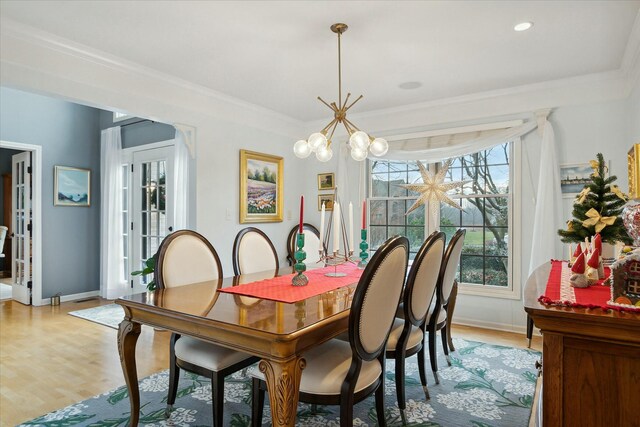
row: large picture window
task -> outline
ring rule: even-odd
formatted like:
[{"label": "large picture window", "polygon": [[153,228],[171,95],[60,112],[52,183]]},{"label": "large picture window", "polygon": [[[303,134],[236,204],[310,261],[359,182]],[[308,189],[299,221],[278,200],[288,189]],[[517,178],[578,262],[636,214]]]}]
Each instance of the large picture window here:
[{"label": "large picture window", "polygon": [[[370,243],[372,250],[376,250],[386,239],[397,234],[404,235],[409,239],[412,259],[431,229],[442,230],[450,239],[459,227],[467,230],[461,261],[457,277],[462,286],[473,293],[496,292],[505,294],[513,291],[513,253],[512,249],[513,207],[513,184],[514,180],[513,161],[514,143],[504,143],[483,151],[452,159],[445,181],[467,181],[462,188],[449,193],[450,197],[463,207],[462,211],[442,203],[435,224],[429,224],[424,205],[405,216],[407,211],[416,199],[417,194],[405,189],[397,184],[422,182],[416,161],[371,160],[369,169]],[[423,164],[435,172],[442,164]]]}]

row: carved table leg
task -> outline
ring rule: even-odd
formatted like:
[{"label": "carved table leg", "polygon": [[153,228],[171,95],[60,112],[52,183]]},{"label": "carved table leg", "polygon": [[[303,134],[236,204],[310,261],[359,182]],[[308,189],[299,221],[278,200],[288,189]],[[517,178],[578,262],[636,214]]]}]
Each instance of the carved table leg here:
[{"label": "carved table leg", "polygon": [[270,402],[272,417],[272,423],[273,427],[293,427],[295,424],[301,374],[306,364],[305,360],[299,356],[284,362],[276,362],[263,359],[259,363],[259,368],[265,375]]},{"label": "carved table leg", "polygon": [[135,357],[135,351],[136,343],[141,331],[141,325],[126,319],[119,324],[118,339],[118,348],[123,372],[127,386],[131,409],[130,426],[137,426],[139,417],[140,405],[140,400],[136,366]]},{"label": "carved table leg", "polygon": [[458,285],[457,280],[454,280],[453,288],[452,289],[447,306],[447,318],[446,323],[448,344],[450,351],[455,351],[452,339],[452,332],[451,325],[457,297],[458,289]]}]

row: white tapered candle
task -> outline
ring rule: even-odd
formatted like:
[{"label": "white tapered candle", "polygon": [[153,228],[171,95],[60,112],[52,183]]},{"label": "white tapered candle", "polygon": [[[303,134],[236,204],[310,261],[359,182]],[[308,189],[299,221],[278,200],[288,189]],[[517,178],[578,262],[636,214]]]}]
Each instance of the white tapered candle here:
[{"label": "white tapered candle", "polygon": [[321,208],[320,231],[319,229],[320,250],[322,250],[323,246],[324,227],[325,225],[325,204],[323,201]]},{"label": "white tapered candle", "polygon": [[335,253],[339,252],[340,244],[339,246],[340,232],[341,229],[340,224],[340,206],[338,202],[334,202],[334,212],[333,231],[333,252]]},{"label": "white tapered candle", "polygon": [[349,246],[349,250],[353,250],[354,246],[353,247],[354,242],[354,238],[353,219],[353,206],[351,202],[349,204],[349,243],[348,241]]}]

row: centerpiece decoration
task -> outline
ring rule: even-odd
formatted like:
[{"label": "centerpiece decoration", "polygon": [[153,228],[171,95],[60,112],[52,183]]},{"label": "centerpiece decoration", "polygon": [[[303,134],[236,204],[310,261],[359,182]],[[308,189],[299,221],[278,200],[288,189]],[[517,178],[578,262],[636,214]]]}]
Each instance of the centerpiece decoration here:
[{"label": "centerpiece decoration", "polygon": [[582,252],[592,252],[591,241],[598,233],[600,241],[609,245],[604,245],[599,254],[607,264],[614,260],[613,247],[617,242],[633,243],[624,227],[623,220],[620,216],[628,198],[614,183],[618,179],[614,174],[606,178],[607,168],[602,154],[598,152],[596,160],[591,160],[590,164],[593,169],[590,183],[584,186],[583,190],[576,196],[572,210],[573,219],[567,221],[567,229],[558,230],[559,235],[564,243],[575,243],[583,245]]},{"label": "centerpiece decoration", "polygon": [[[347,231],[342,211],[342,207],[337,195],[336,189],[335,201],[333,207],[333,213],[328,219],[325,235],[325,214],[326,212],[324,202],[321,208],[320,239],[321,244],[319,250],[320,261],[324,262],[326,266],[334,266],[334,271],[324,274],[329,277],[344,277],[346,273],[337,271],[337,266],[348,262],[357,263],[353,256],[355,247],[353,217],[353,204],[350,202],[348,206],[348,217],[349,227]],[[361,258],[358,262],[358,265],[366,266],[367,250],[366,237],[367,237],[364,219],[365,211],[363,211],[363,227],[360,237],[364,239],[365,247],[360,243],[361,252],[360,254]],[[329,237],[333,230],[332,247],[330,253],[328,249]],[[363,256],[364,251],[364,264],[362,264]]]},{"label": "centerpiece decoration", "polygon": [[306,253],[304,250],[305,236],[303,230],[304,204],[304,196],[301,196],[300,203],[300,212],[299,227],[296,239],[296,250],[294,254],[295,263],[294,265],[294,269],[297,274],[292,278],[292,286],[304,286],[308,284],[308,278],[304,273],[306,270],[306,264],[303,262],[306,258]]}]

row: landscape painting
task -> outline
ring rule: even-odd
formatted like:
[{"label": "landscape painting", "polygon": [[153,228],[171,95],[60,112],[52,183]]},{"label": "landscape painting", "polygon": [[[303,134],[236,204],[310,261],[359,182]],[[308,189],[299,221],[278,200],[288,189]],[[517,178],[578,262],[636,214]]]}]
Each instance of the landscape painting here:
[{"label": "landscape painting", "polygon": [[61,166],[55,166],[54,175],[54,205],[59,206],[73,206],[86,207],[90,206],[90,170]]},{"label": "landscape painting", "polygon": [[283,158],[281,157],[244,150],[240,150],[240,223],[263,222],[281,222],[283,218]]},{"label": "landscape painting", "polygon": [[564,198],[572,198],[582,191],[585,185],[591,183],[591,174],[594,172],[589,163],[584,163],[580,164],[566,164],[560,165],[561,191]]}]

